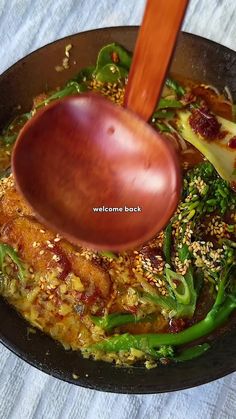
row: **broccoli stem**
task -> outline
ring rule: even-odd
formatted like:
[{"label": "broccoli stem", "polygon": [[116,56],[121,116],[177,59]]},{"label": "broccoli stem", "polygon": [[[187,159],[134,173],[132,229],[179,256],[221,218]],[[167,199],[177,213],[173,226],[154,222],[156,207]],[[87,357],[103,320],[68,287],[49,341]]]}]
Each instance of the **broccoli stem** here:
[{"label": "broccoli stem", "polygon": [[138,317],[135,315],[127,313],[113,313],[103,317],[95,316],[91,316],[92,321],[98,326],[105,330],[105,331],[109,331],[114,328],[123,325],[131,323],[148,322],[153,321],[156,316],[150,315],[143,317]]},{"label": "broccoli stem", "polygon": [[121,350],[129,351],[132,347],[143,351],[150,354],[154,349],[164,345],[169,345],[178,346],[186,344],[196,340],[209,334],[224,323],[232,312],[236,307],[236,293],[229,295],[225,298],[225,283],[228,276],[229,270],[228,270],[221,281],[220,280],[217,296],[215,302],[212,308],[203,320],[186,329],[185,330],[175,334],[171,333],[155,334],[150,334],[132,335],[128,333],[111,337],[88,347],[86,351],[90,352],[98,350],[109,352],[118,352]]},{"label": "broccoli stem", "polygon": [[204,319],[198,323],[181,332],[175,334],[171,333],[155,334],[150,334],[132,335],[128,333],[111,337],[88,347],[87,350],[88,352],[99,350],[107,352],[118,352],[122,350],[128,351],[132,348],[138,349],[145,352],[150,353],[150,351],[163,345],[169,345],[178,346],[186,344],[209,334],[225,322],[231,313],[236,307],[236,301],[229,297],[228,297],[222,306],[214,306]]},{"label": "broccoli stem", "polygon": [[173,358],[174,361],[177,362],[183,362],[189,360],[191,360],[200,356],[206,352],[210,347],[211,346],[207,343],[203,343],[205,344],[198,345],[188,348],[184,350],[178,355]]}]

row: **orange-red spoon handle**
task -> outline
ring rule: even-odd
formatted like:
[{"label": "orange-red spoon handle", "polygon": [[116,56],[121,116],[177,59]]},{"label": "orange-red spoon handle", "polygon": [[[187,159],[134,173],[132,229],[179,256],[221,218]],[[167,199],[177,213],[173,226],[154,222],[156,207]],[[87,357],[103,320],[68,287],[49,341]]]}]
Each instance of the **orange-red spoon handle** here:
[{"label": "orange-red spoon handle", "polygon": [[188,4],[188,0],[147,0],[146,8],[141,26],[139,32],[135,48],[124,102],[124,106],[132,110],[145,120],[148,120],[151,116],[161,92],[164,80],[175,45],[177,36]]}]

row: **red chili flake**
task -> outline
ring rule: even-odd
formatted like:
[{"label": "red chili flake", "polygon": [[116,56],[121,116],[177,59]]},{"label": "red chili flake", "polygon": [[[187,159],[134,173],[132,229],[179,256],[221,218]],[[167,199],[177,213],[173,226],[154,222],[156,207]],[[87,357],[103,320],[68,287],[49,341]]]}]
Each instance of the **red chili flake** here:
[{"label": "red chili flake", "polygon": [[233,180],[230,184],[231,187],[234,192],[236,192],[236,182],[234,181]]},{"label": "red chili flake", "polygon": [[219,136],[221,123],[220,125],[216,118],[209,110],[200,108],[202,109],[194,109],[189,119],[190,126],[192,127],[193,131],[208,139],[212,140],[217,138]]},{"label": "red chili flake", "polygon": [[146,257],[151,263],[151,266],[154,268],[159,268],[161,261],[155,256],[161,256],[162,258],[162,251],[159,247],[157,248],[152,248],[149,246],[144,246],[140,251],[145,260]]},{"label": "red chili flake", "polygon": [[186,327],[186,323],[185,320],[181,319],[171,319],[169,322],[169,328],[171,333],[177,333],[181,331]]},{"label": "red chili flake", "polygon": [[236,136],[233,137],[229,140],[228,145],[230,148],[236,149]]},{"label": "red chili flake", "polygon": [[60,280],[64,280],[71,271],[72,269],[71,264],[67,257],[65,253],[58,245],[54,244],[53,247],[47,249],[49,249],[53,253],[60,258],[57,263],[59,264],[62,269],[63,270],[59,273],[58,277]]},{"label": "red chili flake", "polygon": [[60,321],[63,320],[64,316],[59,314],[60,313],[56,313],[55,315],[56,319]]},{"label": "red chili flake", "polygon": [[181,281],[178,279],[174,279],[173,282],[176,286],[177,288],[180,284],[181,286]]},{"label": "red chili flake", "polygon": [[138,308],[135,306],[126,306],[127,311],[128,311],[133,314],[137,314],[137,312]]},{"label": "red chili flake", "polygon": [[119,56],[117,52],[113,51],[111,54],[111,58],[114,63],[119,63],[120,61],[120,60]]},{"label": "red chili flake", "polygon": [[167,358],[160,358],[160,360],[161,364],[165,365],[169,365],[171,363],[171,359]]},{"label": "red chili flake", "polygon": [[80,301],[86,305],[90,306],[96,302],[100,299],[101,299],[101,294],[99,288],[95,287],[93,293],[83,292],[79,292],[77,293],[77,297]]}]

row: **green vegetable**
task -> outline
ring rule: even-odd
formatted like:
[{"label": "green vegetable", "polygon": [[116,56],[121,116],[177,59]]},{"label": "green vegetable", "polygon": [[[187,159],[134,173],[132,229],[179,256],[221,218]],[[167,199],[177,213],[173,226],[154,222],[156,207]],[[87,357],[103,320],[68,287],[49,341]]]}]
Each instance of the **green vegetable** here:
[{"label": "green vegetable", "polygon": [[235,263],[230,266],[225,267],[221,275],[216,298],[214,305],[203,320],[180,332],[175,334],[170,333],[156,334],[150,334],[132,335],[128,333],[111,337],[92,345],[87,348],[87,352],[92,352],[98,350],[109,352],[129,351],[131,348],[135,348],[153,356],[158,348],[164,345],[177,347],[186,344],[203,337],[209,334],[225,322],[236,307],[236,289],[235,284],[231,276],[231,271],[235,269]]},{"label": "green vegetable", "polygon": [[191,296],[190,293],[190,289],[184,276],[181,275],[167,268],[165,272],[167,280],[176,299],[178,303],[183,304],[185,305],[190,303]]},{"label": "green vegetable", "polygon": [[103,47],[99,52],[95,69],[93,72],[93,76],[97,80],[103,83],[108,82],[113,83],[119,80],[127,77],[130,68],[131,62],[131,54],[122,47],[114,43],[112,43]]},{"label": "green vegetable", "polygon": [[163,252],[165,257],[166,264],[167,262],[171,267],[171,249],[172,231],[172,225],[170,222],[165,229],[164,232],[163,248]]},{"label": "green vegetable", "polygon": [[185,90],[184,87],[183,87],[176,81],[172,79],[168,78],[167,77],[165,85],[174,91],[178,97],[181,96],[183,96],[185,94]]},{"label": "green vegetable", "polygon": [[95,66],[88,66],[90,67],[83,68],[75,77],[72,81],[74,81],[80,84],[81,83],[83,83],[89,80],[92,80],[92,77],[95,70]]},{"label": "green vegetable", "polygon": [[175,99],[161,98],[158,104],[157,108],[152,117],[152,118],[159,119],[172,119],[175,115],[175,109],[181,108],[183,106],[180,101],[179,101]]},{"label": "green vegetable", "polygon": [[2,135],[0,138],[2,142],[6,145],[10,145],[14,143],[16,140],[20,130],[24,124],[25,123],[32,117],[31,112],[29,112],[24,114],[16,116],[3,130]]},{"label": "green vegetable", "polygon": [[[197,293],[194,286],[192,271],[193,270],[189,269],[185,276],[177,274],[169,269],[166,269],[166,278],[169,283],[169,295],[165,296],[157,295],[156,294],[144,293],[142,296],[144,300],[149,301],[160,306],[162,308],[170,312],[172,316],[177,318],[186,317],[191,318],[195,312],[197,297]],[[175,288],[175,284],[172,282],[175,278],[180,284]]]},{"label": "green vegetable", "polygon": [[229,248],[231,247],[235,249],[236,249],[236,242],[233,241],[228,239],[221,239],[220,242],[220,244],[224,244],[228,246]]},{"label": "green vegetable", "polygon": [[78,83],[75,81],[69,81],[64,88],[59,90],[37,105],[36,108],[37,109],[41,108],[43,106],[47,105],[51,102],[55,100],[61,99],[67,96],[73,95],[87,90],[86,84]]},{"label": "green vegetable", "polygon": [[102,83],[107,82],[114,83],[121,79],[125,79],[128,75],[128,71],[125,69],[114,64],[106,64],[106,65],[98,70],[94,73],[96,80],[102,82]]},{"label": "green vegetable", "polygon": [[186,361],[191,360],[200,356],[206,352],[210,347],[211,346],[207,343],[203,343],[205,344],[198,345],[188,348],[184,350],[178,355],[173,358],[175,362],[182,362]]},{"label": "green vegetable", "polygon": [[127,313],[113,313],[103,317],[95,316],[91,316],[92,321],[98,326],[107,331],[109,331],[114,328],[123,325],[131,323],[148,322],[152,321],[154,320],[156,316],[150,315],[143,317],[138,317],[135,315]]},{"label": "green vegetable", "polygon": [[[208,214],[214,212],[224,215],[226,213],[227,209],[236,204],[236,196],[230,187],[228,182],[220,178],[218,174],[210,162],[204,162],[197,165],[192,169],[187,172],[184,179],[182,197],[182,201],[179,206],[181,213],[182,219],[191,220],[196,223],[204,214]],[[205,185],[201,191],[195,185],[195,181],[199,178],[202,180],[204,185]],[[192,196],[191,200],[187,202],[184,200],[191,194]]]},{"label": "green vegetable", "polygon": [[16,251],[10,246],[6,244],[0,243],[0,269],[2,273],[2,274],[7,276],[6,267],[6,257],[9,257],[16,266],[17,268],[17,275],[20,280],[24,280],[26,273],[26,268],[24,264],[20,259],[18,256]]},{"label": "green vegetable", "polygon": [[[181,102],[175,99],[161,98],[158,104],[157,110],[172,108],[182,108],[183,106]],[[155,112],[154,115],[155,117]]]},{"label": "green vegetable", "polygon": [[186,141],[190,143],[195,147],[210,161],[217,171],[222,178],[229,182],[236,181],[236,175],[234,175],[235,154],[232,148],[228,147],[228,143],[230,139],[236,135],[236,124],[233,122],[217,116],[216,118],[221,126],[221,131],[228,133],[219,141],[210,141],[199,134],[194,132],[189,122],[189,119],[191,115],[191,112],[184,110],[186,111],[181,110],[177,112],[178,121],[177,119],[177,128],[180,134]]},{"label": "green vegetable", "polygon": [[119,45],[115,43],[113,43],[105,46],[100,50],[98,56],[95,70],[95,74],[102,68],[106,65],[109,64],[114,64],[125,69],[129,71],[131,64],[132,56],[129,52]]},{"label": "green vegetable", "polygon": [[188,259],[190,259],[191,255],[191,253],[188,246],[185,244],[183,244],[181,248],[178,248],[178,256],[181,262],[183,262]]},{"label": "green vegetable", "polygon": [[157,127],[159,131],[164,133],[167,132],[165,133],[170,133],[172,132],[170,128],[171,127],[169,127],[164,123],[159,122],[155,122],[155,126]]},{"label": "green vegetable", "polygon": [[150,354],[153,355],[154,358],[159,359],[173,358],[174,356],[174,351],[172,346],[170,346],[162,345],[158,350],[150,351]]},{"label": "green vegetable", "polygon": [[204,273],[202,269],[198,268],[196,268],[194,273],[195,281],[194,280],[195,289],[197,297],[198,297],[202,289],[204,282]]},{"label": "green vegetable", "polygon": [[168,111],[164,109],[163,110],[159,110],[155,111],[154,115],[153,113],[153,118],[160,119],[173,119],[174,115],[175,117],[175,112],[171,111]]}]

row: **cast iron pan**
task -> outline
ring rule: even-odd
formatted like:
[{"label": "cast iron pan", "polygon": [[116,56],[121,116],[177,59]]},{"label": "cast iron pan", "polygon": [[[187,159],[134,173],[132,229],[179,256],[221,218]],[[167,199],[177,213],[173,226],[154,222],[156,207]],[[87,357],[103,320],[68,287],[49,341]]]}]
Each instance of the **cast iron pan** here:
[{"label": "cast iron pan", "polygon": [[[142,367],[124,368],[117,368],[111,364],[84,359],[77,352],[65,351],[61,345],[39,331],[27,337],[27,323],[4,301],[0,299],[0,339],[4,345],[27,362],[41,370],[62,380],[81,386],[98,390],[122,393],[134,393],[139,394],[165,392],[177,390],[199,385],[224,376],[236,370],[236,335],[235,331],[224,335],[214,343],[212,347],[206,354],[195,360],[176,365],[160,366],[156,369],[148,370]],[[103,45],[113,42],[118,42],[130,50],[134,47],[137,31],[137,27],[117,27],[113,28],[102,29],[76,34],[50,44],[27,56],[14,65],[0,77],[0,128],[17,112],[17,105],[22,105],[22,112],[28,111],[32,105],[32,98],[43,91],[54,88],[61,85],[76,74],[82,67],[94,64],[99,50]],[[174,75],[214,85],[221,90],[227,85],[231,91],[234,98],[236,95],[236,52],[203,38],[188,34],[183,32],[180,36],[170,71]],[[55,71],[55,66],[60,65],[64,54],[65,46],[70,43],[74,46],[71,52],[71,69],[59,73]],[[78,375],[78,379],[73,378],[72,373]]]}]

